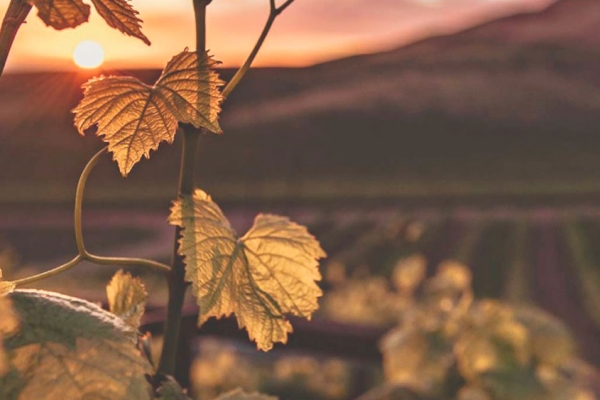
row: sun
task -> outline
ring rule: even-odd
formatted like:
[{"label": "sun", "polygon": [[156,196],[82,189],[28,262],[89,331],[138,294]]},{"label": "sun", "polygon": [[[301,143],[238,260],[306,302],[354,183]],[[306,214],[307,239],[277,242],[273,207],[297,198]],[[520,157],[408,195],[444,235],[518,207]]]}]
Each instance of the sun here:
[{"label": "sun", "polygon": [[79,43],[76,47],[73,54],[73,58],[76,65],[82,68],[87,69],[92,69],[98,67],[103,63],[104,59],[104,52],[102,46],[98,43],[94,41],[88,40],[84,40]]}]

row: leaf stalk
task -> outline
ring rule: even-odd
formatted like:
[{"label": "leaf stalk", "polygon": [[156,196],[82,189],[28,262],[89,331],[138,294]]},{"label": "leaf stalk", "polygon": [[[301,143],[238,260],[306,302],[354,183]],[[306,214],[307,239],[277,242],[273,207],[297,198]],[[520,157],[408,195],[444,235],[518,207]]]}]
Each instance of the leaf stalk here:
[{"label": "leaf stalk", "polygon": [[80,263],[84,258],[79,254],[68,262],[60,266],[48,271],[35,275],[21,279],[13,281],[11,282],[18,286],[29,284],[49,278],[62,273],[72,268]]},{"label": "leaf stalk", "polygon": [[4,17],[0,31],[0,77],[2,76],[6,62],[16,35],[19,29],[24,22],[30,11],[32,6],[24,0],[11,0],[11,1]]},{"label": "leaf stalk", "polygon": [[275,0],[270,0],[270,10],[268,18],[258,39],[250,54],[242,66],[237,71],[233,77],[224,88],[222,94],[224,98],[228,97],[238,85],[250,68],[265,41],[277,17],[296,0],[288,0],[283,4],[277,8]]}]

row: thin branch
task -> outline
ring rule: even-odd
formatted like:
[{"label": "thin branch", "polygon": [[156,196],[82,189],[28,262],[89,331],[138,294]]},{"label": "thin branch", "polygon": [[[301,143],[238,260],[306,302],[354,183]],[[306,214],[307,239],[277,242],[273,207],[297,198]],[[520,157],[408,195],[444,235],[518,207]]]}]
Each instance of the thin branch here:
[{"label": "thin branch", "polygon": [[294,2],[294,0],[287,0],[286,2],[279,7],[278,7],[276,11],[278,15],[279,14],[281,13]]},{"label": "thin branch", "polygon": [[66,263],[51,270],[35,275],[25,278],[13,281],[11,282],[18,286],[33,283],[57,275],[70,269],[80,263],[83,259],[82,255],[78,255],[70,261]]},{"label": "thin branch", "polygon": [[18,286],[30,284],[49,278],[67,271],[74,267],[83,261],[87,261],[101,265],[126,266],[143,266],[148,267],[162,273],[166,273],[170,271],[170,266],[154,261],[145,259],[137,258],[102,257],[87,253],[85,254],[78,254],[75,258],[64,264],[45,272],[18,280],[12,281],[12,283]]},{"label": "thin branch", "polygon": [[224,98],[227,98],[240,82],[250,68],[263,44],[277,16],[293,3],[294,0],[287,0],[281,7],[276,7],[275,0],[270,0],[270,11],[269,16],[262,31],[260,36],[250,54],[242,66],[238,70],[232,79],[231,79],[223,90],[222,94]]},{"label": "thin branch", "polygon": [[2,76],[6,62],[16,35],[19,29],[24,22],[32,7],[29,3],[23,0],[11,0],[11,1],[4,17],[0,31],[0,76]]}]

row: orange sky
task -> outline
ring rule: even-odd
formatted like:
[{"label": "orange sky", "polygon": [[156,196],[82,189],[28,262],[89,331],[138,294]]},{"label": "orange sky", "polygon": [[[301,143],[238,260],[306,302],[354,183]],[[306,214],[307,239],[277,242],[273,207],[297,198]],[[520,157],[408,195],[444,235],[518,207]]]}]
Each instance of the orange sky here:
[{"label": "orange sky", "polygon": [[[352,54],[370,52],[392,48],[430,34],[453,31],[490,17],[527,9],[539,9],[554,0],[297,0],[278,19],[255,65],[307,65]],[[30,70],[75,69],[72,59],[73,50],[80,40],[98,41],[105,49],[105,69],[118,68],[161,67],[174,55],[186,47],[194,48],[192,7],[190,0],[132,0],[132,5],[140,11],[140,17],[144,20],[143,31],[153,43],[149,48],[139,40],[125,36],[107,26],[94,10],[89,22],[74,30],[56,31],[46,27],[37,17],[35,8],[19,32],[7,64],[7,71]],[[262,27],[268,11],[268,0],[214,0],[209,9],[209,31],[208,46],[217,59],[223,61],[225,66],[236,66],[246,57]],[[9,0],[0,0],[0,12],[3,16]]]}]

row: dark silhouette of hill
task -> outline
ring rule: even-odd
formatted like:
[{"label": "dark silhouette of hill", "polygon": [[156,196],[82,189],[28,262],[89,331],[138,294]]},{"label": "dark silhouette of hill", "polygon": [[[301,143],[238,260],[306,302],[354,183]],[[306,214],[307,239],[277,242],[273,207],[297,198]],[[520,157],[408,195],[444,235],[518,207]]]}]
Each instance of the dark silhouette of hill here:
[{"label": "dark silhouette of hill", "polygon": [[[245,185],[264,180],[287,181],[292,185],[312,179],[383,181],[407,184],[418,182],[530,183],[567,184],[597,181],[600,171],[596,160],[600,145],[597,130],[600,123],[600,4],[596,0],[561,0],[542,12],[505,17],[452,35],[431,38],[389,52],[352,57],[301,69],[254,69],[226,104],[222,122],[225,135],[204,137],[198,176],[205,183],[242,181]],[[60,180],[74,182],[86,160],[102,143],[94,137],[79,138],[72,127],[72,116],[68,113],[81,95],[78,88],[88,77],[74,73],[7,75],[0,82],[0,178],[3,182]],[[143,162],[133,170],[130,180],[141,185],[176,179],[178,146],[162,147],[154,154],[152,163]],[[100,166],[96,179],[107,182],[117,176],[116,166]],[[135,71],[137,75],[151,82],[158,71]],[[232,71],[224,70],[223,77],[230,77]]]}]

